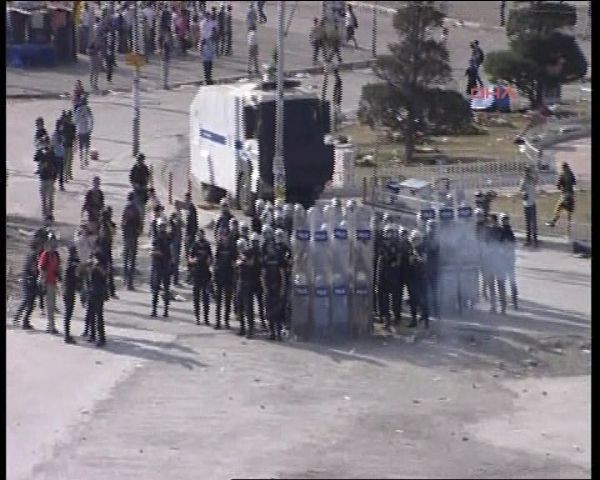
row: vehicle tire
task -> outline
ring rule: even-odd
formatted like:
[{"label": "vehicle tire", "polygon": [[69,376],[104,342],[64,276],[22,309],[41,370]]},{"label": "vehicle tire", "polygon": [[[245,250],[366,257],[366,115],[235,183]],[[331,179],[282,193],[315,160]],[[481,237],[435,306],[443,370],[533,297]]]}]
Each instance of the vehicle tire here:
[{"label": "vehicle tire", "polygon": [[251,188],[249,175],[240,173],[238,180],[237,193],[236,197],[239,209],[243,211],[243,213],[249,216],[253,214],[255,200],[257,195],[251,191]]}]

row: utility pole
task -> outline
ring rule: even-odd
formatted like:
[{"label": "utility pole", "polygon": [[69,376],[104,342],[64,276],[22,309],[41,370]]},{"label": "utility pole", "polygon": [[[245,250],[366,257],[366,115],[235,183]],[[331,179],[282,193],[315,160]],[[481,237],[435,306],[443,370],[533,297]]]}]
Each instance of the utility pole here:
[{"label": "utility pole", "polygon": [[134,158],[139,153],[140,147],[139,143],[140,137],[140,65],[139,61],[140,49],[140,41],[139,28],[140,24],[139,13],[139,1],[134,1],[134,19],[133,40],[135,52],[135,56],[139,58],[135,65],[132,90],[133,104],[133,140],[132,144]]},{"label": "utility pole", "polygon": [[274,186],[274,195],[275,199],[279,199],[286,200],[286,183],[284,162],[283,149],[284,117],[284,31],[285,11],[285,2],[281,0],[277,2],[278,15],[277,38],[276,92],[275,133],[275,150],[273,162]]},{"label": "utility pole", "polygon": [[378,1],[375,1],[373,5],[373,10],[372,33],[372,55],[375,59],[377,55],[376,51],[377,51],[377,6]]}]

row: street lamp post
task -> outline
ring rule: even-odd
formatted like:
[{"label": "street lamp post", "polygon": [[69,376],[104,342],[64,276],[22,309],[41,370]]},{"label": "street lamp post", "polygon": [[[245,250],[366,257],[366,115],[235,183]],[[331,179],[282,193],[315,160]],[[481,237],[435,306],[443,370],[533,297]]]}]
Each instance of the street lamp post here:
[{"label": "street lamp post", "polygon": [[[132,87],[133,107],[133,140],[132,145],[134,158],[139,153],[140,147],[140,83],[140,64],[136,60]],[[139,19],[139,1],[134,1],[134,19],[133,40],[136,58],[140,53]]]},{"label": "street lamp post", "polygon": [[277,43],[276,89],[276,105],[275,120],[276,124],[275,133],[275,150],[273,163],[274,185],[274,195],[275,199],[279,199],[286,200],[286,185],[283,148],[284,116],[284,58],[284,30],[285,8],[285,2],[281,0],[277,2],[278,12]]}]

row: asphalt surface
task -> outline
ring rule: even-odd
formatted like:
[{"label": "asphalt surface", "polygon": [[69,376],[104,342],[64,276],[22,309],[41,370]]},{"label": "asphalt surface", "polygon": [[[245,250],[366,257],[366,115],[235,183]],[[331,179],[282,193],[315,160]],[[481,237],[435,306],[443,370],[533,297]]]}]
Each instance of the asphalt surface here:
[{"label": "asphalt surface", "polygon": [[[231,333],[193,324],[189,287],[180,289],[169,321],[149,319],[148,258],[144,245],[140,254],[141,285],[136,293],[119,289],[120,299],[106,303],[108,345],[101,351],[80,340],[78,346],[66,346],[59,337],[7,328],[7,398],[8,478],[144,478],[227,478],[245,476],[298,478],[451,476],[472,477],[589,477],[591,465],[590,420],[590,261],[548,250],[517,252],[521,309],[502,318],[478,310],[468,317],[433,321],[434,335],[416,338],[403,327],[388,337],[379,334],[371,340],[329,345],[267,342],[262,331],[256,341],[243,340]],[[91,98],[97,124],[91,144],[100,151],[100,160],[82,173],[75,162],[75,183],[58,195],[56,216],[62,240],[73,237],[83,193],[96,173],[101,175],[106,197],[119,217],[127,190],[127,173],[131,165],[130,140],[131,99],[126,95]],[[7,222],[11,240],[9,262],[19,269],[27,234],[40,214],[36,180],[33,175],[31,132],[35,117],[55,118],[68,101],[9,101],[7,131]],[[150,92],[143,96],[142,148],[155,172],[159,196],[166,201],[166,172],[175,171],[175,198],[183,195],[187,153],[188,107],[195,91],[192,87],[170,92]],[[77,306],[73,330],[76,335],[82,330],[83,311]],[[37,310],[32,321],[38,331],[46,327]],[[215,212],[202,211],[199,224],[208,224]],[[8,319],[18,298],[8,298]],[[121,265],[119,238],[114,263]]]}]

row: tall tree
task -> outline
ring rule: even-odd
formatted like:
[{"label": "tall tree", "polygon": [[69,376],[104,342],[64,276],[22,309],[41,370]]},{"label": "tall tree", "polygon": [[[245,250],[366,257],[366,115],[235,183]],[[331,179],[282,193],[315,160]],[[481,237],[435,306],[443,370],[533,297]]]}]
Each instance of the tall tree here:
[{"label": "tall tree", "polygon": [[388,98],[396,98],[399,106],[393,114],[398,120],[398,127],[402,132],[405,144],[405,158],[408,163],[413,157],[418,123],[422,123],[425,114],[434,100],[430,94],[433,88],[445,84],[451,75],[448,52],[444,44],[433,37],[443,25],[444,14],[435,7],[433,1],[408,1],[394,13],[393,25],[399,38],[398,42],[389,45],[390,54],[378,56],[374,69],[376,75],[385,82]]},{"label": "tall tree", "polygon": [[492,80],[502,79],[513,85],[529,99],[531,108],[535,108],[543,101],[545,90],[582,78],[587,70],[587,62],[572,32],[577,20],[576,8],[570,4],[554,1],[532,1],[528,2],[514,2],[509,14],[506,30],[509,41],[510,50],[489,52],[483,67]]}]

